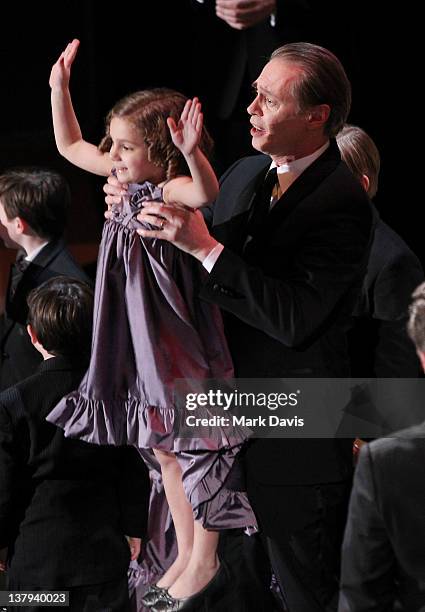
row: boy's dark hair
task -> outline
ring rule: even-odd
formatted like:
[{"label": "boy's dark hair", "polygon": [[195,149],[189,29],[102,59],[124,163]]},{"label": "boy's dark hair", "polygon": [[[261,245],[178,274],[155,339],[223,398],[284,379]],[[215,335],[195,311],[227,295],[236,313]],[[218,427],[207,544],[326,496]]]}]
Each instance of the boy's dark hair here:
[{"label": "boy's dark hair", "polygon": [[63,177],[54,171],[35,168],[17,168],[5,172],[0,175],[0,197],[8,220],[18,217],[26,221],[38,237],[49,240],[59,238],[63,233],[65,228],[67,211],[71,200],[69,186]]},{"label": "boy's dark hair", "polygon": [[63,276],[59,276],[48,280],[30,292],[27,299],[29,310],[28,321],[44,349],[55,356],[64,356],[86,362],[90,355],[93,311],[93,291],[86,283]]}]

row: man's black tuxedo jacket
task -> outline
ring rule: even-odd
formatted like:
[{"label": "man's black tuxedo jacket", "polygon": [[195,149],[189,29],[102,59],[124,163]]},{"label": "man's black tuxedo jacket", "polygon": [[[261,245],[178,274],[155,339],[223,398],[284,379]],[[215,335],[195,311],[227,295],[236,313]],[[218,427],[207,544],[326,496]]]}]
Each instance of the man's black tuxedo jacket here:
[{"label": "man's black tuxedo jacket", "polygon": [[96,584],[118,579],[125,575],[130,559],[129,548],[124,535],[144,537],[146,526],[148,505],[149,483],[146,467],[135,449],[130,447],[103,447],[65,438],[62,430],[45,421],[46,416],[63,396],[76,388],[84,372],[76,369],[64,357],[54,357],[43,362],[35,374],[0,394],[0,548],[8,546],[10,554],[10,573],[18,583],[52,588]]},{"label": "man's black tuxedo jacket", "polygon": [[33,347],[26,331],[26,322],[28,310],[26,300],[30,291],[52,277],[63,275],[90,283],[91,281],[71,256],[61,239],[47,244],[36,257],[24,272],[12,300],[9,296],[9,287],[7,292],[6,311],[0,318],[0,390],[3,390],[32,374],[37,366],[41,361],[41,356]]},{"label": "man's black tuxedo jacket", "polygon": [[[203,297],[219,305],[224,313],[225,330],[238,377],[343,377],[349,375],[346,332],[365,272],[374,221],[372,206],[364,191],[341,160],[336,144],[332,141],[330,147],[293,183],[268,215],[264,224],[254,232],[256,236],[246,244],[247,224],[255,197],[271,160],[263,155],[246,158],[236,163],[223,177],[220,192],[212,211],[212,233],[225,247],[213,268],[203,289]],[[249,447],[247,455],[248,474],[260,483],[273,485],[336,482],[348,477],[351,471],[350,460],[334,440],[258,439]]]},{"label": "man's black tuxedo jacket", "polygon": [[355,476],[343,547],[341,587],[339,612],[390,612],[396,600],[400,603],[395,609],[406,612],[419,612],[425,610],[425,498],[424,475],[425,453],[425,423],[392,435],[395,437],[379,439],[362,448]]}]

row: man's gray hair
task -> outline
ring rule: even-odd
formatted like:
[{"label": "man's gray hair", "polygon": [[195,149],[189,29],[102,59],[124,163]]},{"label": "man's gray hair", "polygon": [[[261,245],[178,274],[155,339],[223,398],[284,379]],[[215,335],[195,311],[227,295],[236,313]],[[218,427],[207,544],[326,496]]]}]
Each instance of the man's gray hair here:
[{"label": "man's gray hair", "polygon": [[280,58],[285,61],[301,68],[303,74],[294,82],[292,93],[294,99],[298,104],[298,110],[302,112],[321,104],[327,104],[330,108],[330,114],[325,126],[325,132],[330,137],[335,137],[347,120],[351,105],[351,86],[341,62],[329,50],[314,44],[302,42],[287,44],[275,50],[272,54],[270,59]]}]

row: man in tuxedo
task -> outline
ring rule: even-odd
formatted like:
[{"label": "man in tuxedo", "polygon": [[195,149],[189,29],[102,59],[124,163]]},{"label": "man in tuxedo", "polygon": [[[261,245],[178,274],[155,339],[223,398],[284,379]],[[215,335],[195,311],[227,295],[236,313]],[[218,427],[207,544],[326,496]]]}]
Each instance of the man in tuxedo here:
[{"label": "man in tuxedo", "polygon": [[69,253],[62,239],[66,221],[66,213],[70,203],[70,192],[66,181],[56,172],[38,169],[11,170],[0,175],[0,236],[7,247],[19,249],[16,261],[11,268],[6,298],[6,308],[0,319],[0,391],[29,376],[42,359],[32,345],[25,330],[27,311],[26,299],[30,291],[48,279],[58,275],[63,275],[91,282]]},{"label": "man in tuxedo", "polygon": [[[423,470],[425,454],[425,422],[394,434],[390,437],[376,440],[362,447],[355,475],[342,551],[342,570],[339,612],[354,612],[404,610],[425,610],[425,558],[424,551],[425,529],[425,496]],[[409,334],[415,345],[423,369],[425,370],[425,283],[414,291],[408,328]]]},{"label": "man in tuxedo", "polygon": [[[408,306],[412,292],[424,279],[423,269],[418,258],[400,236],[380,218],[378,218],[361,297],[355,311],[355,323],[349,335],[351,357],[352,375],[358,377],[418,377],[420,368],[414,347],[407,334]],[[337,134],[337,142],[342,158],[373,200],[377,192],[380,167],[380,157],[378,149],[370,136],[362,129],[353,125],[347,125]],[[393,430],[410,424],[401,422],[393,426]]]},{"label": "man in tuxedo", "polygon": [[[346,335],[365,272],[373,229],[373,213],[368,196],[341,159],[334,137],[346,121],[351,101],[350,84],[338,59],[329,50],[307,43],[293,43],[276,50],[254,84],[257,96],[247,109],[250,116],[252,146],[262,154],[237,161],[222,177],[220,192],[209,217],[210,230],[200,212],[187,211],[156,202],[145,206],[138,218],[158,226],[158,230],[139,230],[143,236],[166,239],[198,259],[209,273],[201,292],[203,298],[220,305],[237,376],[246,378],[343,377],[350,375]],[[248,493],[260,524],[262,540],[290,612],[320,612],[337,609],[339,573],[339,555],[352,475],[351,440],[319,439],[255,439],[249,444],[245,456]],[[118,186],[109,178],[107,204],[117,202]],[[260,572],[252,572],[250,579],[254,584]]]},{"label": "man in tuxedo", "polygon": [[[70,590],[70,611],[81,612],[122,612],[129,610],[127,572],[130,560],[137,558],[146,529],[149,491],[149,480],[145,464],[133,447],[103,447],[65,438],[63,431],[46,421],[46,416],[62,397],[77,387],[84,373],[90,353],[93,299],[93,292],[87,284],[61,276],[48,280],[30,293],[28,334],[32,343],[43,359],[35,374],[0,394],[0,549],[8,548],[8,590]],[[43,608],[29,606],[24,609],[33,612]]]}]

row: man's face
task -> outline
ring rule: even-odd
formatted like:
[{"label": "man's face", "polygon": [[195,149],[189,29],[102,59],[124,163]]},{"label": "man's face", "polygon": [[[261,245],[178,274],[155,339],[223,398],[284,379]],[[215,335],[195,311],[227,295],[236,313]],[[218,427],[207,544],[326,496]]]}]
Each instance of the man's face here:
[{"label": "man's face", "polygon": [[16,226],[15,220],[10,220],[8,219],[2,203],[0,198],[0,238],[4,243],[6,247],[11,248],[19,248],[18,244],[15,240],[17,236],[16,230],[15,226]]},{"label": "man's face", "polygon": [[304,153],[304,142],[307,135],[307,113],[298,111],[297,104],[291,93],[294,82],[299,78],[301,71],[299,67],[280,58],[273,58],[264,68],[254,85],[257,94],[254,100],[247,109],[250,115],[252,143],[253,148],[269,155],[278,162],[280,158],[289,156],[302,157]]}]

